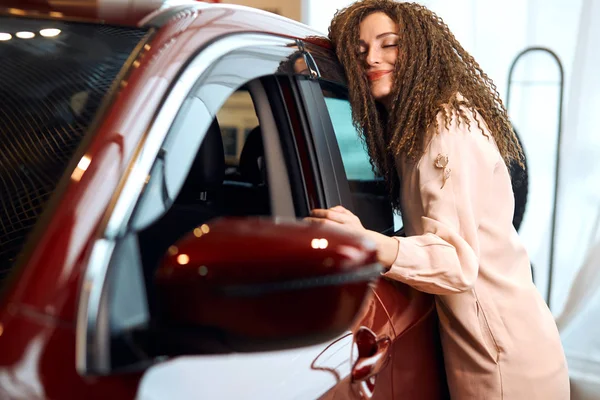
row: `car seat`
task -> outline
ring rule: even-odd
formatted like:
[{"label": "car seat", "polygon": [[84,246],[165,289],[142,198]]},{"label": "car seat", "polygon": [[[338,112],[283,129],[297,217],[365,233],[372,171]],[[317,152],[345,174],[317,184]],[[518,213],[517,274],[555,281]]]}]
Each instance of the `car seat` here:
[{"label": "car seat", "polygon": [[232,215],[270,215],[270,202],[266,164],[261,127],[257,126],[249,132],[240,156],[239,167],[240,181],[226,181],[223,183],[224,187],[224,200],[227,205],[228,212]]},{"label": "car seat", "polygon": [[221,190],[224,177],[225,161],[222,138],[219,126],[215,118],[210,126],[192,165],[185,182],[173,205],[161,218],[148,228],[139,233],[140,246],[142,250],[142,258],[145,266],[151,265],[156,267],[169,247],[186,234],[198,226],[217,216],[222,215],[221,198]]}]

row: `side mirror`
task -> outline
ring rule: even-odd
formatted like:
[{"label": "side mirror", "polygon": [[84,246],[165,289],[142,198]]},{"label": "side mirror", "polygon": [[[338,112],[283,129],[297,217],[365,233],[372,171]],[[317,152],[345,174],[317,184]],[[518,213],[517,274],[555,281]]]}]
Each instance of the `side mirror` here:
[{"label": "side mirror", "polygon": [[260,218],[222,218],[197,228],[169,249],[169,253],[162,262],[155,277],[159,315],[157,323],[161,352],[168,355],[187,354],[201,354],[274,350],[316,344],[336,337],[348,330],[370,292],[369,285],[379,277],[382,269],[377,260],[376,248],[373,243],[331,228],[293,221],[284,222]]}]

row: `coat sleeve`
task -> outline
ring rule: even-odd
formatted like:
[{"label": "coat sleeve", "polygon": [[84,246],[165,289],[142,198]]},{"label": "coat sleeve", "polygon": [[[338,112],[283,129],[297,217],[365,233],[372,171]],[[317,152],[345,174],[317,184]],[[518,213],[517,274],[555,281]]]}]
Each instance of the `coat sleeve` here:
[{"label": "coat sleeve", "polygon": [[495,168],[503,161],[492,137],[482,120],[480,128],[470,112],[465,110],[470,126],[463,119],[459,124],[456,112],[447,128],[439,117],[439,130],[433,134],[425,151],[412,173],[418,192],[405,197],[410,201],[421,202],[423,212],[420,223],[423,234],[409,237],[395,237],[399,242],[398,254],[394,263],[384,276],[405,283],[421,291],[441,295],[464,292],[472,288],[477,278],[479,269],[479,226],[487,204]]}]

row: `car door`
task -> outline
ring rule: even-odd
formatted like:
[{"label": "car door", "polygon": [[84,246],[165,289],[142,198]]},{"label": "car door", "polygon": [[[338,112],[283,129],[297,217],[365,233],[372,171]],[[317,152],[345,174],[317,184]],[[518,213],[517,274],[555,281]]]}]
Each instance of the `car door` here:
[{"label": "car door", "polygon": [[[132,167],[130,178],[125,182],[107,222],[107,233],[95,245],[91,255],[94,267],[89,269],[81,296],[78,344],[78,369],[85,375],[113,375],[123,371],[146,369],[138,390],[138,399],[169,398],[188,399],[297,399],[318,398],[350,374],[351,339],[347,334],[332,342],[306,347],[272,352],[179,357],[167,360],[155,360],[146,336],[153,311],[152,277],[158,261],[177,238],[215,217],[226,215],[260,215],[281,218],[295,218],[305,216],[311,204],[319,205],[322,194],[317,195],[310,189],[318,175],[300,161],[307,149],[299,134],[306,121],[293,99],[297,96],[292,79],[281,68],[295,51],[294,41],[269,35],[237,34],[216,41],[190,61],[163,103]],[[306,318],[310,320],[312,311],[307,309]]]},{"label": "car door", "polygon": [[[390,361],[376,365],[364,380],[356,379],[356,373],[349,389],[341,386],[332,389],[326,398],[344,398],[359,393],[361,397],[383,399],[400,398],[438,399],[447,396],[447,390],[433,297],[415,290],[398,282],[381,279],[374,288],[371,302],[356,322],[353,330],[355,343],[367,342],[372,344],[362,355],[358,345],[352,361],[355,371],[360,363],[372,362],[376,357]],[[352,211],[359,217],[366,228],[388,235],[401,234],[401,219],[393,213],[382,179],[373,172],[365,145],[352,123],[352,114],[343,75],[336,66],[335,56],[325,48],[305,43],[306,49],[312,54],[309,63],[314,63],[319,72],[300,84],[302,99],[313,114],[313,125],[317,127],[313,132],[316,151],[321,153],[323,180],[339,198],[332,196],[325,201],[325,208],[340,204]]]}]

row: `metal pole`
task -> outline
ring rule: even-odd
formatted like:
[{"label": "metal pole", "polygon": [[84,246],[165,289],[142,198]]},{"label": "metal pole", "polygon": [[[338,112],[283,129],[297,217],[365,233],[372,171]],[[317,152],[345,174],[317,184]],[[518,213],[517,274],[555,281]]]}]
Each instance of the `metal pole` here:
[{"label": "metal pole", "polygon": [[525,55],[531,52],[538,51],[544,52],[552,56],[556,62],[558,66],[560,74],[560,79],[559,83],[560,87],[558,114],[558,121],[557,144],[555,170],[555,182],[551,228],[550,254],[546,302],[550,309],[553,278],[555,245],[556,239],[557,210],[559,187],[560,159],[560,152],[562,141],[562,118],[563,108],[564,86],[564,70],[561,61],[557,54],[548,48],[540,47],[530,47],[519,53],[512,63],[509,72],[507,90],[507,110],[509,109],[511,88],[512,84],[512,76],[517,62]]}]

